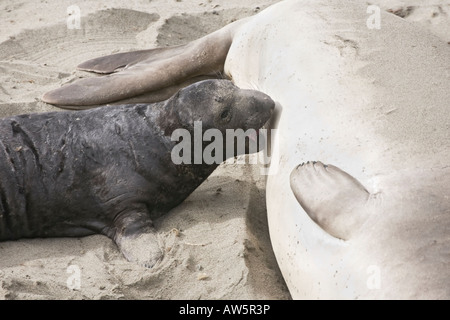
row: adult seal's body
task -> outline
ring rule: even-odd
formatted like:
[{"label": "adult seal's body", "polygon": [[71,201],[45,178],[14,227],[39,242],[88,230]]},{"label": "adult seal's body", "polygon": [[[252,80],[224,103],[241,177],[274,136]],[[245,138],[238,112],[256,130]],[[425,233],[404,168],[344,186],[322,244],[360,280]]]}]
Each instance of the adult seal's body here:
[{"label": "adult seal's body", "polygon": [[[203,38],[182,46],[123,54],[91,60],[81,65],[80,69],[102,72],[109,72],[126,65],[124,70],[110,76],[93,78],[73,83],[46,94],[45,101],[62,105],[98,103],[170,87],[185,80],[221,71],[241,88],[254,88],[266,93],[277,102],[276,115],[273,122],[277,129],[272,147],[272,160],[266,186],[268,221],[272,245],[279,265],[293,298],[449,298],[450,258],[449,226],[450,222],[450,147],[449,74],[450,52],[447,44],[420,27],[391,14],[379,12],[360,0],[284,0],[250,18],[237,21]],[[297,166],[309,160],[319,160],[341,168],[324,171],[319,167]],[[114,89],[121,83],[125,89],[119,97]],[[154,74],[169,69],[162,77]],[[85,94],[74,96],[72,89]],[[146,88],[140,85],[144,77]]]},{"label": "adult seal's body", "polygon": [[73,112],[57,112],[17,116],[0,120],[0,240],[40,237],[84,236],[97,233],[103,234],[114,240],[127,259],[151,266],[163,255],[151,220],[179,204],[211,174],[218,164],[183,164],[177,165],[172,162],[172,148],[178,143],[170,138],[175,129],[184,129],[193,134],[194,122],[201,121],[203,131],[214,128],[225,134],[226,129],[259,129],[270,117],[274,104],[270,97],[256,91],[238,89],[231,82],[224,80],[207,80],[187,87],[165,102],[143,105],[125,105]]}]

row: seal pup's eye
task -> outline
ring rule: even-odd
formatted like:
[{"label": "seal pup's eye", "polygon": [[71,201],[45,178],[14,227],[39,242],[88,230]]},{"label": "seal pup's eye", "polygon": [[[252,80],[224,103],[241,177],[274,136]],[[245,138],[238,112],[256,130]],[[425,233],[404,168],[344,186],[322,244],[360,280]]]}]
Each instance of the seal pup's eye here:
[{"label": "seal pup's eye", "polygon": [[222,110],[219,115],[219,121],[223,122],[221,123],[226,123],[230,122],[230,121],[232,117],[232,110],[228,107],[223,109]]},{"label": "seal pup's eye", "polygon": [[213,108],[214,112],[214,122],[218,125],[224,125],[228,124],[232,120],[234,112],[234,106],[232,102],[223,102],[218,104],[214,104]]},{"label": "seal pup's eye", "polygon": [[227,110],[225,110],[222,112],[220,118],[221,116],[221,119],[225,120],[230,116],[230,112],[227,108]]}]

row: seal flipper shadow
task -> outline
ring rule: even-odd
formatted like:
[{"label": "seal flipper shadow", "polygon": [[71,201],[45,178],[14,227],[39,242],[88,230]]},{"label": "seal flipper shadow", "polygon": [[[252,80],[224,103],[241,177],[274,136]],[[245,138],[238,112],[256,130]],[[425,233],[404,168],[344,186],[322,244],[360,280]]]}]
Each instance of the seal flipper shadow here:
[{"label": "seal flipper shadow", "polygon": [[309,162],[298,166],[291,172],[290,181],[291,188],[297,200],[309,216],[314,221],[323,229],[331,235],[344,240],[348,240],[354,232],[358,231],[360,227],[365,221],[367,217],[366,213],[370,194],[361,183],[349,174],[334,166],[330,165],[325,165],[320,162]]},{"label": "seal flipper shadow", "polygon": [[[213,33],[185,45],[117,54],[90,60],[80,65],[79,69],[100,73],[113,73],[106,76],[82,79],[43,94],[42,100],[47,103],[59,106],[91,106],[109,103],[177,86],[190,79],[203,76],[214,75],[222,73],[227,55],[232,42],[234,31],[240,23],[235,22]],[[125,67],[120,71],[112,74],[120,67]]]},{"label": "seal flipper shadow", "polygon": [[137,263],[148,268],[151,268],[163,258],[163,245],[157,233],[149,216],[147,209],[141,208],[143,209],[133,209],[129,211],[122,212],[114,221],[114,226],[105,233],[113,239],[126,259],[129,261]]}]

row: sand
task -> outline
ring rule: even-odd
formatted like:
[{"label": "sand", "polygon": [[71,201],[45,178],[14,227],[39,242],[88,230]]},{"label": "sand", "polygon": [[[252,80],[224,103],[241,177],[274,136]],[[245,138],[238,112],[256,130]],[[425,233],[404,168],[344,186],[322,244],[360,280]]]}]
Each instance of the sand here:
[{"label": "sand", "polygon": [[[111,240],[101,235],[82,238],[38,239],[0,243],[0,299],[291,299],[279,269],[270,243],[265,206],[264,176],[260,176],[255,165],[223,165],[182,204],[154,223],[164,238],[165,255],[163,261],[151,270],[126,261]],[[237,19],[252,15],[276,1],[264,0],[152,0],[106,1],[80,0],[76,2],[81,14],[80,29],[67,28],[76,25],[75,11],[69,9],[75,1],[57,0],[43,1],[25,0],[21,1],[3,0],[0,5],[0,117],[33,112],[55,111],[59,110],[38,100],[43,93],[75,79],[92,75],[75,70],[76,65],[88,59],[112,53],[185,43],[215,30]],[[394,1],[369,1],[380,6],[384,10],[390,10],[434,34],[446,42],[450,42],[449,1],[427,1],[427,6],[416,0]]]}]

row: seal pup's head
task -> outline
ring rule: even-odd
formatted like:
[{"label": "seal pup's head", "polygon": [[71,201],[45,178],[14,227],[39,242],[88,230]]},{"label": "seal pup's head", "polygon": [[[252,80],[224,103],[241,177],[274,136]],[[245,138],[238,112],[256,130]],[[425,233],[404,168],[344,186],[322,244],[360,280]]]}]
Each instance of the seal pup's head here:
[{"label": "seal pup's head", "polygon": [[273,112],[275,105],[274,101],[267,95],[259,91],[240,89],[229,80],[206,80],[191,85],[182,89],[168,101],[166,107],[169,111],[166,121],[173,121],[170,126],[166,126],[166,135],[170,135],[177,129],[187,130],[195,139],[201,134],[203,151],[206,147],[212,149],[211,140],[215,143],[214,147],[217,152],[220,143],[222,147],[223,160],[242,154],[252,153],[260,150],[258,141],[259,131],[270,118]]},{"label": "seal pup's head", "polygon": [[229,80],[205,80],[193,84],[181,90],[170,99],[174,102],[174,107],[179,116],[180,122],[188,129],[193,126],[195,122],[201,121],[203,129],[206,130],[214,128],[225,132],[226,129],[259,129],[270,119],[275,105],[274,101],[267,95],[259,91],[241,89],[236,86]]}]

